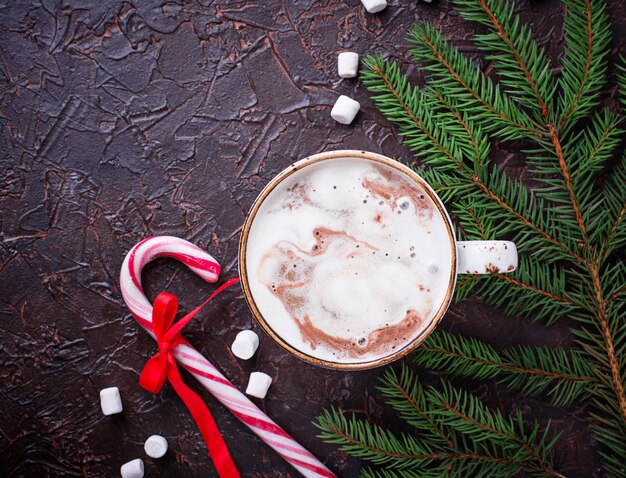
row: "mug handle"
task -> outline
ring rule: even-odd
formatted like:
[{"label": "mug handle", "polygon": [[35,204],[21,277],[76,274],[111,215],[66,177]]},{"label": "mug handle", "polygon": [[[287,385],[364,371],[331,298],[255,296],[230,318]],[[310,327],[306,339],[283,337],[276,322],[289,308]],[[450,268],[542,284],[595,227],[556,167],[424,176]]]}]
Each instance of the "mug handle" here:
[{"label": "mug handle", "polygon": [[457,241],[456,245],[457,249],[457,274],[494,274],[510,272],[514,271],[517,267],[518,263],[518,258],[517,249],[514,243],[510,241],[494,241]]}]

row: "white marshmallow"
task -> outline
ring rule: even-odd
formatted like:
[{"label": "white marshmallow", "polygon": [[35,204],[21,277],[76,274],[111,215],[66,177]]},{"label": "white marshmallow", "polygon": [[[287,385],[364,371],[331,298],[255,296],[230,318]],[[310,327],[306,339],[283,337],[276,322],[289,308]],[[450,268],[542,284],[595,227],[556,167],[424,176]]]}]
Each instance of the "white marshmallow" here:
[{"label": "white marshmallow", "polygon": [[360,108],[359,102],[344,95],[341,95],[337,100],[331,111],[331,117],[340,123],[348,125],[353,121]]},{"label": "white marshmallow", "polygon": [[160,458],[164,456],[168,449],[168,445],[167,440],[163,437],[159,435],[152,435],[145,441],[144,449],[147,455],[152,458]]},{"label": "white marshmallow", "polygon": [[142,460],[138,458],[128,462],[121,466],[121,478],[144,478],[144,464]]},{"label": "white marshmallow", "polygon": [[381,11],[387,7],[387,1],[385,0],[361,0],[362,3],[366,9],[369,13],[376,13]]},{"label": "white marshmallow", "polygon": [[266,395],[269,388],[271,384],[272,380],[270,376],[262,372],[253,372],[250,376],[248,385],[246,390],[246,394],[259,398],[263,399]]},{"label": "white marshmallow", "polygon": [[238,333],[231,347],[233,354],[240,359],[247,360],[253,356],[259,345],[259,337],[253,330],[243,330]]},{"label": "white marshmallow", "polygon": [[343,52],[338,55],[338,73],[341,78],[349,78],[356,77],[358,69],[359,57],[358,53],[352,52]]},{"label": "white marshmallow", "polygon": [[122,412],[123,408],[119,390],[118,387],[111,387],[100,390],[100,403],[103,414],[108,416]]}]

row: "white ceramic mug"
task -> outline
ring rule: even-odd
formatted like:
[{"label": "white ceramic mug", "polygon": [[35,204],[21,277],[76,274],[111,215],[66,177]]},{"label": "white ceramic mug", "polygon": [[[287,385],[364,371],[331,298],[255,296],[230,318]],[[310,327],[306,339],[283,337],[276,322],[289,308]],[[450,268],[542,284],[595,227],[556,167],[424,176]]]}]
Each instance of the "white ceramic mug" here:
[{"label": "white ceramic mug", "polygon": [[[317,365],[341,369],[364,369],[383,365],[404,356],[419,345],[434,329],[445,313],[453,297],[457,274],[493,274],[513,271],[517,267],[518,259],[515,244],[509,241],[456,241],[451,220],[443,204],[430,185],[414,171],[399,162],[378,154],[355,150],[342,150],[316,154],[301,160],[284,170],[271,180],[258,196],[247,217],[243,227],[239,251],[239,269],[245,298],[259,323],[272,338],[282,347],[304,360]],[[300,350],[274,330],[260,311],[250,287],[250,275],[247,269],[247,255],[251,229],[258,211],[266,199],[279,184],[297,171],[320,162],[332,167],[332,161],[346,158],[360,158],[391,167],[419,185],[432,199],[445,223],[448,233],[451,269],[445,299],[434,315],[428,319],[428,325],[410,342],[387,356],[358,363],[342,363],[315,357]]]}]

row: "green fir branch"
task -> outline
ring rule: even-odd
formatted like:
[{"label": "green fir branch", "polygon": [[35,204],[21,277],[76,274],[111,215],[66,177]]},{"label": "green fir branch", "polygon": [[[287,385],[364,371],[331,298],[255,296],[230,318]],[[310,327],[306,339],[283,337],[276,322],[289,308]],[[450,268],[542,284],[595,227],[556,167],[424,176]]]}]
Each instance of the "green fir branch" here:
[{"label": "green fir branch", "polygon": [[[353,415],[349,417],[333,408],[324,411],[315,424],[321,431],[319,436],[327,442],[340,445],[340,449],[376,465],[384,467],[386,474],[379,468],[367,471],[364,476],[476,476],[510,475],[522,469],[536,476],[561,476],[553,467],[550,449],[557,438],[547,429],[542,433],[540,423],[534,422],[526,426],[518,414],[515,419],[508,418],[498,411],[492,411],[474,396],[443,381],[440,388],[430,387],[422,391],[414,374],[405,368],[399,376],[393,372],[387,372],[383,380],[382,390],[388,401],[402,416],[415,420],[419,427],[420,436],[404,434],[400,436],[369,421]],[[435,449],[431,440],[440,433],[452,433],[453,438],[442,438],[443,444]],[[413,399],[420,400],[420,406],[416,409]],[[417,390],[420,396],[414,395]]]},{"label": "green fir branch", "polygon": [[342,445],[340,449],[377,465],[384,465],[391,464],[398,469],[416,468],[427,465],[437,458],[425,444],[409,435],[398,437],[390,431],[364,420],[359,419],[355,414],[348,418],[340,411],[332,408],[324,411],[315,424],[322,431],[318,436],[327,442]]},{"label": "green fir branch", "polygon": [[486,161],[489,149],[487,140],[481,147],[481,158],[474,156],[475,146],[465,133],[463,126],[458,124],[452,113],[442,111],[437,107],[441,105],[433,93],[421,91],[411,85],[395,62],[388,62],[380,56],[370,56],[363,61],[367,68],[362,77],[362,81],[373,94],[373,98],[378,108],[398,126],[400,134],[404,137],[404,143],[428,164],[437,166],[440,171],[452,170],[463,176],[468,176],[480,160]]},{"label": "green fir branch", "polygon": [[597,0],[564,0],[566,10],[564,18],[565,28],[565,54],[563,60],[563,73],[559,83],[562,93],[559,99],[560,113],[557,122],[560,128],[564,128],[567,124],[585,116],[599,103],[600,93],[605,84],[605,74],[611,36],[610,24],[604,8],[604,2]]},{"label": "green fir branch", "polygon": [[528,396],[536,396],[545,392],[551,402],[558,406],[569,406],[576,400],[588,395],[595,380],[592,368],[582,353],[574,351],[568,353],[562,349],[550,349],[543,347],[518,346],[507,349],[499,353],[491,346],[474,338],[460,336],[444,332],[437,332],[430,335],[416,351],[415,359],[418,364],[429,369],[444,371],[449,374],[480,379],[495,379],[509,388]]},{"label": "green fir branch", "polygon": [[532,32],[527,24],[522,23],[518,16],[514,14],[514,2],[506,0],[455,0],[455,3],[463,18],[486,26],[490,31],[485,34],[478,34],[474,37],[478,47],[487,52],[486,59],[495,60],[497,72],[502,77],[501,84],[507,88],[506,93],[534,114],[537,119],[548,118],[551,112],[549,107],[557,85],[552,80],[552,67],[542,48],[541,50],[532,37]]},{"label": "green fir branch", "polygon": [[[599,374],[598,379],[600,384],[594,388],[592,395],[592,410],[590,414],[592,419],[591,427],[595,438],[601,445],[600,453],[603,467],[610,476],[620,477],[626,475],[626,465],[624,461],[626,454],[626,442],[623,438],[626,434],[626,426],[618,403],[614,397],[614,391],[612,378],[605,374]],[[622,364],[621,371],[622,377],[626,377],[626,370]],[[583,347],[589,352],[589,347]]]},{"label": "green fir branch", "polygon": [[580,134],[568,141],[568,147],[564,149],[564,154],[571,159],[572,183],[580,199],[580,204],[584,215],[583,220],[588,226],[592,234],[595,226],[593,219],[602,203],[595,194],[597,186],[596,173],[604,169],[608,161],[615,157],[615,153],[621,144],[622,130],[618,127],[621,121],[618,116],[606,110],[599,115],[592,117],[586,129]]},{"label": "green fir branch", "polygon": [[456,303],[460,302],[468,297],[473,293],[474,289],[478,284],[481,278],[481,274],[467,274],[465,275],[460,275],[457,280],[455,291],[454,299]]},{"label": "green fir branch", "polygon": [[421,438],[430,442],[434,445],[454,447],[454,443],[451,437],[444,432],[427,413],[428,405],[424,391],[417,375],[411,372],[409,368],[404,366],[399,376],[393,368],[388,368],[381,378],[381,385],[379,389],[387,404],[393,408],[403,420],[414,427]]},{"label": "green fir branch", "polygon": [[494,218],[485,214],[481,205],[470,199],[462,197],[455,202],[452,206],[452,212],[457,220],[464,239],[471,240],[487,240],[495,237],[494,231],[496,227]]},{"label": "green fir branch", "polygon": [[[571,173],[572,189],[576,192],[581,208],[587,215],[583,220],[590,225],[589,229],[594,230],[590,215],[596,213],[596,208],[594,203],[597,178],[594,173],[601,171],[612,158],[620,144],[622,132],[618,127],[621,121],[619,116],[606,109],[589,118],[587,128],[569,133],[563,146],[563,157],[567,158],[568,168]],[[571,199],[563,179],[559,162],[555,161],[554,152],[545,148],[529,159],[529,163],[533,168],[532,172],[536,174],[538,179],[544,186],[536,189],[537,194],[549,202],[551,210],[560,215],[569,215],[570,223],[577,227],[576,220],[572,212]]]},{"label": "green fir branch", "polygon": [[531,462],[536,461],[538,470],[545,466],[550,460],[550,449],[557,436],[550,437],[546,430],[540,435],[541,425],[537,422],[533,423],[529,432],[525,428],[520,413],[516,414],[516,419],[506,417],[500,412],[496,410],[491,410],[475,396],[455,387],[450,382],[442,381],[441,388],[429,387],[427,391],[427,399],[430,404],[435,405],[430,412],[436,423],[447,429],[453,429],[464,436],[475,445],[484,442],[492,446],[498,444],[505,448],[512,447],[515,451],[517,460]]},{"label": "green fir branch", "polygon": [[480,297],[492,306],[502,308],[508,315],[515,315],[542,321],[547,325],[551,325],[562,317],[567,317],[580,306],[570,294],[568,287],[570,279],[562,265],[538,260],[532,256],[522,255],[519,259],[518,269],[510,273],[500,273],[481,277],[474,286],[473,294]]},{"label": "green fir branch", "polygon": [[[362,470],[360,474],[361,478],[415,478],[415,473],[412,471],[400,470],[396,471],[389,469],[383,469],[367,468]],[[429,473],[420,475],[422,477],[426,478],[446,476],[441,474],[437,472],[433,474]]]},{"label": "green fir branch", "polygon": [[424,69],[437,78],[429,84],[449,102],[458,108],[465,110],[472,109],[472,117],[484,127],[487,132],[496,134],[503,139],[516,139],[524,137],[543,136],[541,127],[535,123],[486,76],[482,73],[474,63],[447,42],[439,31],[431,24],[426,22],[415,27],[409,34],[409,40],[413,46],[412,53],[415,60],[424,63]]},{"label": "green fir branch", "polygon": [[536,251],[537,256],[548,260],[567,259],[579,259],[575,241],[571,231],[574,226],[574,222],[565,218],[557,218],[545,205],[543,200],[535,195],[520,181],[512,180],[495,168],[489,171],[484,170],[472,178],[481,194],[474,196],[474,201],[481,204],[487,214],[497,219],[494,233],[501,237],[511,236],[512,240],[516,241],[521,251],[530,250]]},{"label": "green fir branch", "polygon": [[[416,476],[414,471],[410,470],[397,470],[385,469],[367,468],[363,470],[362,469],[360,474],[361,478],[415,478]],[[437,471],[428,472],[420,471],[420,478],[442,478],[451,476],[448,470],[435,470]]]}]

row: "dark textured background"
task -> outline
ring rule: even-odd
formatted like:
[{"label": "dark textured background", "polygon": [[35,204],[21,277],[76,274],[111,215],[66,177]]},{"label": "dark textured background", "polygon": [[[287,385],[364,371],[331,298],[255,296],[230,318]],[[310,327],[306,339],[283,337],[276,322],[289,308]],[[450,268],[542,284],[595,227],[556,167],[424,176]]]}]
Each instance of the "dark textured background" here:
[{"label": "dark textured background", "polygon": [[[417,82],[420,74],[407,60],[406,31],[422,18],[435,22],[463,51],[475,51],[469,39],[473,26],[460,20],[446,0],[431,4],[394,0],[382,14],[369,15],[357,0],[284,0],[179,2],[147,1],[67,1],[0,1],[0,334],[0,476],[116,476],[122,463],[143,455],[143,440],[154,432],[167,436],[172,451],[161,461],[146,460],[148,476],[216,476],[195,424],[169,386],[156,397],[138,387],[138,374],[155,349],[152,339],[132,320],[121,299],[117,278],[124,254],[140,239],[156,234],[179,235],[204,247],[224,265],[224,277],[235,277],[238,240],[243,217],[259,191],[277,172],[299,158],[328,149],[361,148],[411,161],[410,156],[356,79],[339,80],[336,70],[336,52],[349,49],[362,53],[382,51],[400,59]],[[362,463],[320,442],[311,423],[323,407],[332,404],[393,425],[395,418],[382,409],[375,387],[380,371],[344,373],[315,368],[290,356],[259,331],[239,292],[226,292],[186,329],[186,337],[242,389],[251,370],[262,370],[274,377],[274,384],[261,407],[341,476],[355,477]],[[482,398],[508,412],[515,406],[564,432],[557,446],[557,468],[569,477],[588,477],[599,473],[594,444],[584,424],[585,404],[569,410],[556,409],[536,399],[525,399],[487,384],[466,383]],[[451,309],[441,326],[480,337],[500,348],[515,343],[568,345],[567,323],[550,329],[504,316],[473,298]],[[295,472],[207,393],[202,391],[244,477],[295,477]],[[150,298],[165,289],[177,294],[188,311],[213,290],[174,261],[158,261],[145,270],[144,281]],[[520,1],[519,11],[533,26],[538,40],[556,60],[561,54],[562,26],[560,1]],[[228,348],[238,329],[253,326],[261,335],[261,349],[252,361],[235,360]],[[363,107],[353,126],[338,125],[328,115],[338,93],[359,99]],[[99,408],[98,389],[116,384],[121,389],[125,410],[120,416],[103,417]],[[610,0],[609,9],[616,32],[612,60],[624,46],[624,6],[622,0]],[[523,162],[514,154],[500,154],[496,146],[494,155],[512,177],[524,175]]]}]

